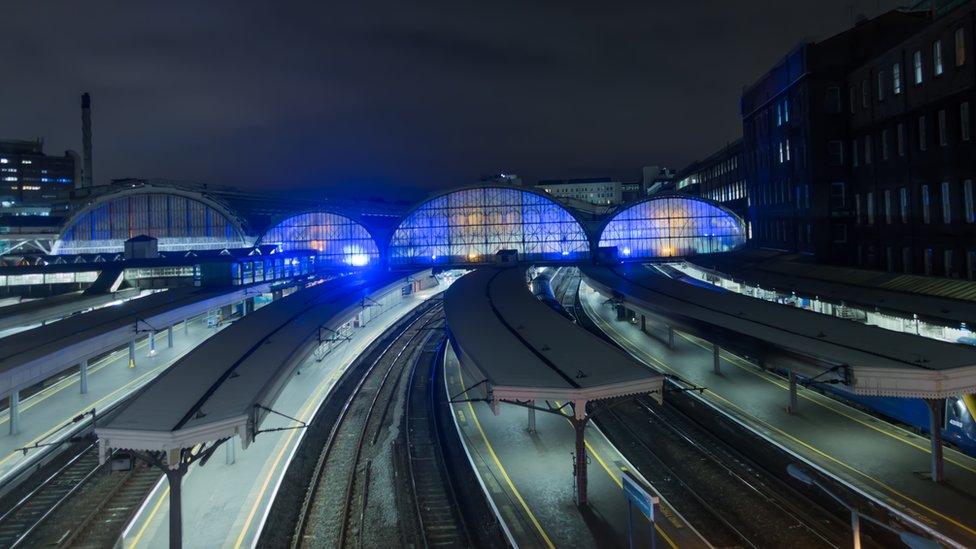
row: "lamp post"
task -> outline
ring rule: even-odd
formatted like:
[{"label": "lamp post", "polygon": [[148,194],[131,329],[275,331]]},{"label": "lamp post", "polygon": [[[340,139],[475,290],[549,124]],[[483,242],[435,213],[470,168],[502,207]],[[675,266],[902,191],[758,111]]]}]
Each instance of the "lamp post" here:
[{"label": "lamp post", "polygon": [[790,476],[806,485],[817,487],[845,508],[851,513],[851,520],[854,549],[861,549],[860,534],[860,521],[862,517],[867,520],[885,529],[898,536],[905,545],[913,549],[939,549],[941,545],[927,538],[909,532],[896,529],[867,515],[861,515],[856,508],[845,501],[816,480],[814,476],[796,464],[789,464],[787,470]]}]

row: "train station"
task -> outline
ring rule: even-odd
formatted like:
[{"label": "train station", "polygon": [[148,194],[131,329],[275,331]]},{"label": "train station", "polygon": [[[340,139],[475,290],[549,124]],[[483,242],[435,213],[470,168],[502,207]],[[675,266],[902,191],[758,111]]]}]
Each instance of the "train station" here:
[{"label": "train station", "polygon": [[[228,201],[156,185],[124,187],[79,207],[40,253],[2,267],[8,304],[0,308],[0,380],[7,407],[0,451],[1,496],[14,504],[0,519],[0,536],[9,546],[89,539],[134,546],[260,545],[279,538],[301,546],[435,542],[468,545],[548,546],[622,544],[628,539],[677,547],[703,547],[728,543],[839,543],[852,507],[863,517],[865,538],[882,545],[893,539],[918,539],[947,546],[966,546],[976,539],[964,493],[976,482],[972,439],[975,354],[967,335],[971,304],[958,297],[965,283],[936,289],[792,268],[791,258],[758,254],[745,247],[747,228],[739,216],[707,199],[665,193],[594,219],[525,188],[491,185],[450,190],[398,212],[279,203],[280,211],[251,216]],[[765,529],[716,510],[731,496],[747,514],[779,501]],[[73,476],[91,490],[75,491],[43,480]],[[88,497],[105,497],[79,520],[75,508]],[[51,278],[45,295],[17,277]],[[47,509],[32,502],[44,493],[57,503]],[[125,496],[127,512],[107,514]],[[637,492],[653,503],[642,513]]]}]

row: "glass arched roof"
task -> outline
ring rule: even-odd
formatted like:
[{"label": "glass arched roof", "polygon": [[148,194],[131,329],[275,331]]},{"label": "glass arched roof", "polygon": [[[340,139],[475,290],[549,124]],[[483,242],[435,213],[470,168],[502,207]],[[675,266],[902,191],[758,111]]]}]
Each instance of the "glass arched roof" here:
[{"label": "glass arched roof", "polygon": [[624,209],[615,215],[605,226],[599,240],[599,247],[617,246],[620,259],[676,257],[731,251],[745,244],[746,232],[742,220],[736,215],[709,201],[689,196],[663,196],[649,199]]},{"label": "glass arched roof", "polygon": [[550,199],[531,191],[502,187],[481,187],[454,191],[431,199],[421,204],[402,221],[392,236],[388,252],[390,264],[442,264],[491,262],[498,250],[509,249],[519,250],[521,260],[560,260],[579,259],[589,256],[589,242],[585,232],[570,212]]},{"label": "glass arched roof", "polygon": [[58,254],[103,253],[123,252],[125,240],[140,235],[148,235],[158,239],[158,249],[163,250],[217,249],[244,246],[244,240],[238,228],[227,216],[211,206],[183,195],[154,192],[118,196],[97,204],[75,218],[62,234],[56,249]]},{"label": "glass arched roof", "polygon": [[317,252],[318,264],[361,267],[376,263],[379,258],[379,253],[376,243],[368,231],[361,224],[347,217],[329,212],[316,211],[299,214],[283,220],[267,231],[261,239],[261,244],[277,244],[283,251],[296,250],[313,250]]}]

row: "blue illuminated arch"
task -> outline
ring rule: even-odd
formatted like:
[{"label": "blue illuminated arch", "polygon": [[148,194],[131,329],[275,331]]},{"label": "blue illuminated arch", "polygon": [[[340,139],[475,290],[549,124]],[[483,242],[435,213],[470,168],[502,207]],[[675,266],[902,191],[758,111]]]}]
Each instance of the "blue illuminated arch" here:
[{"label": "blue illuminated arch", "polygon": [[285,251],[294,250],[313,250],[317,252],[319,265],[350,266],[362,267],[377,263],[379,251],[375,242],[368,230],[359,223],[345,216],[325,211],[312,211],[288,217],[269,229],[260,239],[260,244],[275,244]]},{"label": "blue illuminated arch", "polygon": [[392,236],[388,250],[389,264],[461,264],[490,262],[500,249],[517,249],[522,260],[574,260],[589,257],[589,241],[581,225],[569,211],[542,194],[525,189],[494,186],[487,186],[452,191],[432,198],[420,204],[402,221]]},{"label": "blue illuminated arch", "polygon": [[612,216],[603,229],[599,242],[600,247],[617,246],[620,259],[676,257],[731,251],[744,245],[746,241],[746,231],[743,221],[732,212],[709,200],[683,195],[667,195],[651,198],[625,208]]},{"label": "blue illuminated arch", "polygon": [[114,253],[123,251],[125,240],[142,234],[158,239],[158,250],[165,251],[201,250],[241,247],[247,245],[242,228],[225,208],[202,197],[155,188],[141,188],[103,196],[68,219],[55,246],[55,253],[63,255],[87,253]]}]

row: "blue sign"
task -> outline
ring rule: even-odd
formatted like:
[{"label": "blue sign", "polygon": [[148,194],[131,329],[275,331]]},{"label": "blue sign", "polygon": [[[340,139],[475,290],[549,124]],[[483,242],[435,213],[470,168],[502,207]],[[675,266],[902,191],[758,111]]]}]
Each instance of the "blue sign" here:
[{"label": "blue sign", "polygon": [[651,495],[640,480],[634,476],[631,472],[624,470],[621,475],[622,485],[624,493],[628,500],[641,511],[641,512],[649,521],[654,522],[654,507],[659,501],[658,497]]}]

